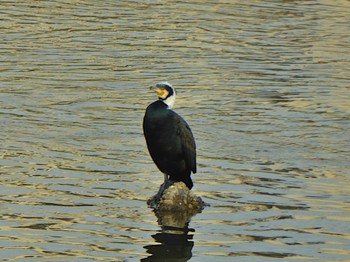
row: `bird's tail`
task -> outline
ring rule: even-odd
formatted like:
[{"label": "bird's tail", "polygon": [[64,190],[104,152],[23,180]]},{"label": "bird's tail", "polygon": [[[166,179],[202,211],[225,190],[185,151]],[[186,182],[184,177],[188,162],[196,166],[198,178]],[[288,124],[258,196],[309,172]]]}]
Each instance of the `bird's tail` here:
[{"label": "bird's tail", "polygon": [[188,176],[184,179],[183,183],[184,182],[189,189],[192,189],[193,185],[193,184],[192,180],[190,176]]}]

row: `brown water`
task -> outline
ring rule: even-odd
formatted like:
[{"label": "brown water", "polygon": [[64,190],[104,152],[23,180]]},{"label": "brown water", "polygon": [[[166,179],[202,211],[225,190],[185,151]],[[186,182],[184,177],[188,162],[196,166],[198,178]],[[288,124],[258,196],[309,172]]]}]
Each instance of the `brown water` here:
[{"label": "brown water", "polygon": [[[350,146],[349,142],[350,114],[350,5],[347,1],[156,1],[8,1],[0,2],[0,112],[1,116],[0,237],[0,261],[171,261],[342,261],[350,261]],[[146,202],[158,189],[163,177],[153,164],[146,149],[141,126],[144,110],[155,98],[146,87],[161,80],[168,80],[178,91],[176,109],[191,125],[198,147],[198,173],[193,176],[195,185],[193,191],[211,205],[194,217],[183,231],[170,231],[158,224],[157,218]]]}]

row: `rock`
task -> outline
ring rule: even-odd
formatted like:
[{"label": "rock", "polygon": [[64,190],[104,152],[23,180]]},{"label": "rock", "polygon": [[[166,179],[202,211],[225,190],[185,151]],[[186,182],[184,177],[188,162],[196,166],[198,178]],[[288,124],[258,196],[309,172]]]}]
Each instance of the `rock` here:
[{"label": "rock", "polygon": [[153,208],[158,218],[158,223],[164,226],[172,227],[181,228],[185,227],[190,220],[192,216],[202,211],[206,205],[204,201],[199,197],[193,194],[187,187],[183,182],[175,182],[164,191],[160,198],[156,195],[151,198],[147,202],[149,206]]},{"label": "rock", "polygon": [[206,205],[203,200],[199,197],[193,194],[186,186],[183,182],[175,182],[170,186],[166,189],[165,189],[163,194],[161,195],[160,199],[157,199],[157,194],[147,201],[149,206],[158,210],[167,211],[184,211],[197,212],[202,210]]}]

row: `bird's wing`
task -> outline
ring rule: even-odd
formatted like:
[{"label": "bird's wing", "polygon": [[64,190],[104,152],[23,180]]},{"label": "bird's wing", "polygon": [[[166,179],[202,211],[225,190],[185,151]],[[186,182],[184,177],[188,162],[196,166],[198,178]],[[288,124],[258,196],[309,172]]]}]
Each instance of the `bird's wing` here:
[{"label": "bird's wing", "polygon": [[193,173],[196,173],[196,147],[194,138],[191,130],[189,126],[183,118],[178,115],[176,117],[177,124],[176,125],[177,129],[177,133],[180,138],[183,151],[186,163],[191,169]]}]

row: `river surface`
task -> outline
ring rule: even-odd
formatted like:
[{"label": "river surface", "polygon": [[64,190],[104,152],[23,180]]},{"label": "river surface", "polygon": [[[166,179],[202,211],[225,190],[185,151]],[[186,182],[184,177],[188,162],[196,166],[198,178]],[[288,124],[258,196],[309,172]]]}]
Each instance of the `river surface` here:
[{"label": "river surface", "polygon": [[[350,1],[311,1],[161,1],[156,0],[138,1],[9,1],[0,1],[0,261],[9,261],[270,261],[350,261]],[[198,173],[193,176],[194,185],[193,192],[209,205],[181,229],[166,227],[146,203],[157,191],[163,177],[149,157],[142,132],[142,121],[145,107],[157,98],[147,87],[161,80],[168,80],[177,90],[175,109],[190,125],[197,141]]]}]

